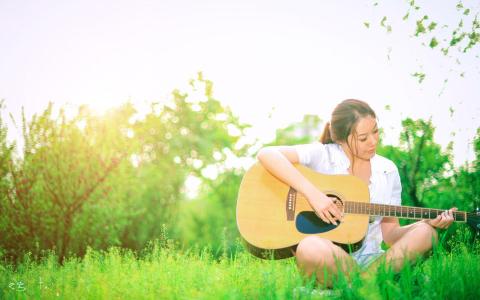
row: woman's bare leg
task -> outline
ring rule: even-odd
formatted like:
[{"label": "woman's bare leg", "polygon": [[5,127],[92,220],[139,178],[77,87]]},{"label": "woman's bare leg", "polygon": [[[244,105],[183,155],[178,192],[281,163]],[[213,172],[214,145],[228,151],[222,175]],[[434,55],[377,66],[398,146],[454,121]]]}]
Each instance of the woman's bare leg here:
[{"label": "woman's bare leg", "polygon": [[310,276],[315,272],[317,281],[322,284],[324,283],[324,272],[326,271],[329,277],[326,281],[327,286],[331,287],[332,283],[331,279],[333,275],[338,273],[339,266],[345,274],[349,274],[346,271],[351,267],[355,266],[356,264],[352,258],[341,248],[334,244],[330,241],[316,236],[309,236],[302,240],[297,247],[295,255],[297,259],[297,264],[301,272],[306,276]]},{"label": "woman's bare leg", "polygon": [[[434,243],[438,242],[438,236],[436,230],[429,224],[422,222],[411,224],[407,232],[404,233],[387,251],[384,258],[391,266],[394,271],[399,272],[405,261],[412,262],[417,257],[425,254],[432,249]],[[383,260],[379,259],[368,268],[369,272],[375,270],[381,262]]]}]

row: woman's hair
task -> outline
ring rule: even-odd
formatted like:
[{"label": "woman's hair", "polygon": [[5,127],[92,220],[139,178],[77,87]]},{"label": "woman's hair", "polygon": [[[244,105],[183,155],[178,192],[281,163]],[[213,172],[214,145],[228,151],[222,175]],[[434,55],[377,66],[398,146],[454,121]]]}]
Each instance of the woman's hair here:
[{"label": "woman's hair", "polygon": [[324,144],[346,142],[349,147],[351,147],[348,143],[347,139],[350,133],[355,134],[355,128],[360,118],[367,117],[369,116],[376,119],[376,114],[366,102],[354,99],[347,99],[338,104],[332,112],[331,121],[326,123],[325,127],[320,139],[320,142]]}]

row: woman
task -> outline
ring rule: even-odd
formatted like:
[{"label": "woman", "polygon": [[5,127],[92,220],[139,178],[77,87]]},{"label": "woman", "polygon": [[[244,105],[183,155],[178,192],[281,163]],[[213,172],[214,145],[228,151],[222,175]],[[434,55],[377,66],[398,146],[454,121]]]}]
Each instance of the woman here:
[{"label": "woman", "polygon": [[[337,224],[342,218],[342,213],[332,200],[314,186],[293,166],[294,162],[302,164],[324,174],[352,174],[368,184],[371,203],[401,205],[401,185],[398,170],[394,163],[376,153],[379,135],[375,113],[368,104],[360,100],[348,99],[337,105],[332,114],[331,121],[326,124],[320,143],[291,146],[275,146],[261,149],[257,156],[262,165],[275,176],[304,195],[319,218],[328,223]],[[339,268],[345,271],[356,263],[361,267],[365,267],[383,254],[388,262],[392,264],[393,269],[398,271],[406,260],[410,260],[429,251],[437,240],[436,228],[447,228],[453,221],[452,213],[456,207],[444,212],[433,220],[424,220],[405,226],[400,226],[397,217],[376,217],[369,225],[366,237],[360,249],[350,255],[341,248],[330,241],[316,236],[309,236],[300,241],[295,252],[298,267],[305,275],[309,276],[316,272],[316,277],[319,282],[323,282],[325,269],[330,274],[336,274]],[[382,239],[390,247],[386,253],[380,248]],[[330,279],[327,284],[331,285]]]}]

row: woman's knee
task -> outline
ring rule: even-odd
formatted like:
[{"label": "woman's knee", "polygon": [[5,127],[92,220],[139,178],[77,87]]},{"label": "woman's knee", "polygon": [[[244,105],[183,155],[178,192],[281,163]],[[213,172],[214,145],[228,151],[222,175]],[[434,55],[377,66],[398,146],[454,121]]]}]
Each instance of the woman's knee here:
[{"label": "woman's knee", "polygon": [[423,222],[419,222],[417,223],[416,223],[414,228],[412,229],[417,237],[422,239],[435,245],[438,241],[438,236],[437,232],[434,227],[433,227],[427,223]]},{"label": "woman's knee", "polygon": [[332,256],[332,248],[334,245],[331,241],[315,236],[308,236],[300,241],[298,245],[296,250],[296,254],[297,260],[301,263],[319,263],[324,262]]}]

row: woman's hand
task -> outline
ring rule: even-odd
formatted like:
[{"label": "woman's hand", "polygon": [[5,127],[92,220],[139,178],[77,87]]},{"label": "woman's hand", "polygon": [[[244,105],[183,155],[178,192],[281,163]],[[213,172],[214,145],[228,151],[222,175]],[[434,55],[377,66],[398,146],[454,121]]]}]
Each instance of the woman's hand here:
[{"label": "woman's hand", "polygon": [[430,224],[431,226],[436,228],[445,229],[449,227],[453,222],[454,221],[453,212],[457,210],[456,206],[447,211],[442,212],[442,214],[438,215],[436,219],[426,220],[426,223]]},{"label": "woman's hand", "polygon": [[317,190],[316,190],[314,194],[308,197],[309,201],[317,216],[321,219],[326,223],[331,223],[338,226],[337,221],[341,221],[343,214],[334,202],[334,200],[323,193]]}]

